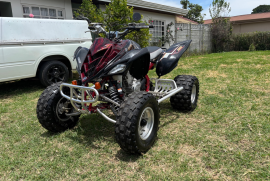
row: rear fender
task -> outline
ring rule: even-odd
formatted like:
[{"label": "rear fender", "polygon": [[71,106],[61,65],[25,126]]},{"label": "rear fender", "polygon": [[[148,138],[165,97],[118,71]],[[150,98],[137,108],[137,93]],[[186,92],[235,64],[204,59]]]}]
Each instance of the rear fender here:
[{"label": "rear fender", "polygon": [[161,58],[158,60],[156,68],[156,72],[158,76],[162,76],[169,73],[170,72],[176,67],[180,58],[189,47],[192,41],[193,40],[188,40],[186,41],[180,42],[175,44],[168,48]]}]

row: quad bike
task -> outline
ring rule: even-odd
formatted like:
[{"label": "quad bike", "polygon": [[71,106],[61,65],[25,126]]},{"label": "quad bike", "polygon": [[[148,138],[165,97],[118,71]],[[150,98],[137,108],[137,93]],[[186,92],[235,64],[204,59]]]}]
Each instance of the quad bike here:
[{"label": "quad bike", "polygon": [[[174,80],[166,79],[160,79],[160,77],[170,72],[176,67],[181,56],[188,48],[192,40],[189,40],[174,44],[166,50],[154,46],[142,48],[135,42],[130,40],[122,40],[128,33],[145,28],[153,28],[153,26],[140,23],[132,23],[127,26],[123,32],[114,31],[106,32],[100,23],[91,23],[89,29],[93,32],[106,34],[106,38],[96,38],[90,48],[91,49],[78,47],[74,54],[74,58],[77,62],[77,70],[80,76],[78,80],[72,81],[72,84],[64,83],[56,83],[46,88],[39,98],[37,106],[37,117],[42,126],[48,130],[54,132],[61,132],[75,127],[81,114],[87,114],[98,113],[107,120],[115,124],[115,136],[116,140],[122,149],[129,153],[138,154],[147,152],[151,147],[156,139],[160,121],[159,104],[163,101],[169,98],[172,107],[177,110],[184,112],[188,112],[192,111],[196,108],[199,94],[199,81],[195,76],[187,75],[177,75]],[[110,108],[117,118],[114,119],[110,118],[102,111]],[[155,68],[158,78],[150,79],[148,76],[148,71]],[[134,20],[138,21],[138,14],[134,14]],[[89,20],[81,16],[80,19]],[[93,87],[88,85],[93,83]]]}]

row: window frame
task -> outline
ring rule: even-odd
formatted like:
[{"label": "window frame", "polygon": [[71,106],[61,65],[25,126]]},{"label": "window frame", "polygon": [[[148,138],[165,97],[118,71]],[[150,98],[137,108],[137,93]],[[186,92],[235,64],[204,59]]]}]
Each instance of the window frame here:
[{"label": "window frame", "polygon": [[[63,8],[50,7],[46,6],[34,5],[22,4],[23,18],[29,18],[29,15],[32,14],[33,14],[32,8],[34,7],[37,8],[38,6],[39,10],[39,15],[34,15],[34,19],[35,17],[35,16],[39,18],[37,19],[58,19],[62,20],[65,19],[65,9]],[[42,16],[41,10],[42,8],[45,9],[47,9],[47,16]],[[55,16],[50,16],[50,9],[52,9],[56,11],[56,16],[54,17]],[[29,14],[25,13],[24,12],[24,8],[28,8],[29,10]],[[62,12],[62,16],[59,16],[58,13],[59,12],[61,11]]]},{"label": "window frame", "polygon": [[[158,39],[159,41],[160,37],[163,42],[164,41],[166,34],[166,20],[156,19],[152,19],[154,20],[149,20],[149,24],[153,25],[154,27],[155,28],[150,28],[149,30],[152,35],[152,37],[150,41],[152,43],[158,43]],[[157,21],[157,24],[155,24],[155,21]],[[158,34],[156,37],[155,33]],[[162,35],[160,36],[159,35],[160,33]],[[164,28],[162,31],[162,27]],[[163,43],[162,46],[164,46]],[[159,24],[160,21],[160,26]],[[161,24],[164,23],[163,25]],[[156,28],[157,26],[157,30]]]}]

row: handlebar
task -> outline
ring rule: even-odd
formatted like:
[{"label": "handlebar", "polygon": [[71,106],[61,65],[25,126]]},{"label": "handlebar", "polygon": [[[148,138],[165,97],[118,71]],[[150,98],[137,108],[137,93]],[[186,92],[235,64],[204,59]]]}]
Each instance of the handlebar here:
[{"label": "handlebar", "polygon": [[81,16],[79,16],[74,19],[79,20],[86,20],[90,25],[91,22],[88,18],[80,15]]},{"label": "handlebar", "polygon": [[104,28],[103,28],[101,23],[91,23],[89,27],[88,28],[92,31],[90,32],[97,33],[103,33],[108,37],[106,38],[113,39],[121,39],[125,37],[128,33],[134,30],[146,29],[153,28],[154,28],[153,25],[146,25],[143,23],[131,23],[127,25],[129,26],[122,29],[126,29],[125,30],[121,32],[117,31],[112,31],[106,32]]},{"label": "handlebar", "polygon": [[126,26],[126,29],[136,29],[134,30],[139,29],[145,29],[154,28],[153,25],[145,25],[145,23],[129,23],[127,28]]}]

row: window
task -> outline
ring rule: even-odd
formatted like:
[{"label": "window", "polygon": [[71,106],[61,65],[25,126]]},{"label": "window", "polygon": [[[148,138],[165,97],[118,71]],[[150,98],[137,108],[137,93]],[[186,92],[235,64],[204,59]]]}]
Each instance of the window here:
[{"label": "window", "polygon": [[44,7],[33,6],[23,5],[23,17],[28,18],[29,18],[29,14],[33,14],[34,16],[34,18],[51,19],[64,19],[64,11],[63,9],[59,9]]},{"label": "window", "polygon": [[148,22],[154,26],[154,28],[150,28],[150,32],[152,35],[151,42],[150,40],[151,44],[152,44],[156,46],[161,45],[163,46],[162,42],[164,41],[165,33],[165,21],[157,20],[151,20]]}]

